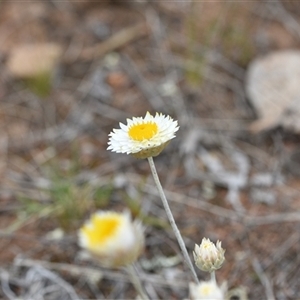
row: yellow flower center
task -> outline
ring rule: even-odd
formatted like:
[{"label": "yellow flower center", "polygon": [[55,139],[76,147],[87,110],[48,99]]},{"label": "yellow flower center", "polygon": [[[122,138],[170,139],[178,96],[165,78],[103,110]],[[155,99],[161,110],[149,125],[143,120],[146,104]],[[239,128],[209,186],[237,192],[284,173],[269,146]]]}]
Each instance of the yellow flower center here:
[{"label": "yellow flower center", "polygon": [[152,138],[158,131],[158,127],[156,123],[152,122],[145,122],[145,123],[133,125],[129,130],[128,133],[131,139],[138,141],[142,141],[146,139],[148,140]]},{"label": "yellow flower center", "polygon": [[92,227],[86,226],[85,225],[82,229],[83,234],[87,237],[89,246],[92,247],[102,245],[110,238],[114,235],[122,220],[119,215],[106,215],[100,216],[95,214],[92,218],[91,223],[92,221]]},{"label": "yellow flower center", "polygon": [[203,248],[207,249],[211,248],[211,243],[206,241],[203,245]]},{"label": "yellow flower center", "polygon": [[211,295],[212,291],[212,287],[208,285],[204,285],[203,287],[202,285],[201,292],[202,296],[207,296]]}]

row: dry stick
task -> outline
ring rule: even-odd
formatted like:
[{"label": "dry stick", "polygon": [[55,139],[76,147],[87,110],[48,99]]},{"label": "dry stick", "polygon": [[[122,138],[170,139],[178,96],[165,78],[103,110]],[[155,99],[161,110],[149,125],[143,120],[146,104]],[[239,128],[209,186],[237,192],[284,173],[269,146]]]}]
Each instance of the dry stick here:
[{"label": "dry stick", "polygon": [[283,242],[282,242],[280,246],[275,249],[273,250],[275,250],[270,256],[271,259],[268,260],[268,262],[264,262],[263,267],[264,265],[264,270],[265,270],[270,267],[270,266],[276,264],[283,256],[284,258],[284,254],[288,252],[288,250],[292,247],[297,243],[299,243],[300,236],[300,232],[296,231]]},{"label": "dry stick", "polygon": [[141,299],[145,300],[149,300],[149,298],[144,291],[139,277],[135,270],[133,265],[128,265],[125,269],[127,272],[131,280],[131,284],[132,283],[136,290],[139,294],[141,298]]},{"label": "dry stick", "polygon": [[106,40],[100,43],[90,47],[84,48],[77,58],[64,57],[64,61],[68,63],[72,62],[77,59],[86,61],[98,58],[127,44],[131,42],[148,34],[149,30],[144,22],[139,24],[138,24],[128,28],[121,30]]},{"label": "dry stick", "polygon": [[273,15],[273,18],[277,19],[278,21],[282,22],[283,26],[295,36],[299,39],[300,37],[300,25],[296,18],[293,17],[285,8],[280,0],[276,0],[269,7],[269,8]]},{"label": "dry stick", "polygon": [[269,279],[265,273],[264,273],[262,268],[257,258],[255,256],[252,260],[252,265],[264,288],[265,288],[265,293],[267,297],[267,299],[271,300],[275,300],[275,297],[272,289],[272,285]]},{"label": "dry stick", "polygon": [[184,242],[179,230],[177,226],[165,195],[158,176],[153,159],[153,157],[149,157],[148,160],[154,180],[156,184],[158,190],[167,215],[170,223],[182,252],[186,262],[191,271],[193,276],[196,283],[199,283],[199,281],[188,253]]},{"label": "dry stick", "polygon": [[154,110],[159,111],[165,106],[164,101],[160,95],[156,91],[150,83],[144,78],[142,74],[138,69],[136,65],[133,60],[131,60],[129,56],[124,54],[122,56],[122,61],[121,61],[123,69],[125,70],[127,74],[147,99]]},{"label": "dry stick", "polygon": [[[129,283],[129,279],[128,276],[118,271],[113,271],[109,269],[101,269],[93,267],[86,267],[72,264],[62,263],[54,263],[47,261],[29,259],[21,258],[17,258],[13,261],[15,266],[24,267],[30,267],[40,265],[48,269],[55,270],[59,272],[66,272],[70,274],[75,277],[86,276],[86,278],[99,278],[99,280],[105,277],[105,278],[117,281]],[[182,280],[172,281],[167,280],[161,276],[152,274],[153,275],[145,274],[139,274],[139,277],[144,281],[152,284],[157,286],[171,288],[186,288],[188,282]],[[1,268],[0,271],[1,274]]]}]

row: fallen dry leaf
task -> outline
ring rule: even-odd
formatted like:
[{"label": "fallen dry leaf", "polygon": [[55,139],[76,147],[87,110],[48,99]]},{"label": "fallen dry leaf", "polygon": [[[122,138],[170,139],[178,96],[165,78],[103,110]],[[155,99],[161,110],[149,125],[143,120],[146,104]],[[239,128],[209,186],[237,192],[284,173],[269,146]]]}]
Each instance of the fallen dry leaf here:
[{"label": "fallen dry leaf", "polygon": [[51,72],[53,70],[62,54],[62,48],[58,44],[50,43],[41,43],[37,44],[24,44],[15,46],[11,51],[9,55],[7,63],[7,67],[11,74],[16,77],[21,78],[31,78],[43,74]]},{"label": "fallen dry leaf", "polygon": [[[246,89],[249,99],[258,113],[259,119],[250,125],[250,130],[255,133],[272,128],[276,126],[281,125],[286,128],[295,131],[300,132],[300,123],[298,120],[300,116],[300,51],[288,50],[286,51],[274,52],[264,57],[255,59],[250,65],[247,72],[246,83]],[[299,124],[293,124],[291,121],[291,113]]]}]

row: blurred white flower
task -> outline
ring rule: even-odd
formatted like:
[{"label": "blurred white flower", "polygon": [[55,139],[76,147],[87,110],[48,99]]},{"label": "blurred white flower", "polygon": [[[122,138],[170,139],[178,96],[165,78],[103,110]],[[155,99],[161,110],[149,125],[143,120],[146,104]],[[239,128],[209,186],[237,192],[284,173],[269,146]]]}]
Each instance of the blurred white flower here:
[{"label": "blurred white flower", "polygon": [[127,125],[120,123],[120,129],[114,129],[109,135],[108,150],[119,153],[131,154],[137,158],[145,158],[157,156],[165,147],[169,141],[175,137],[175,132],[179,130],[178,122],[173,120],[170,116],[166,116],[158,112],[154,117],[148,111],[143,119],[143,117],[134,117],[132,120],[127,118]]},{"label": "blurred white flower", "polygon": [[128,212],[120,213],[108,211],[99,211],[91,216],[88,222],[81,227],[78,234],[79,236],[79,245],[90,252],[103,266],[110,267],[118,267],[125,266],[132,263],[137,260],[137,259],[144,249],[144,234],[142,224],[136,221],[133,222]]},{"label": "blurred white flower", "polygon": [[217,241],[216,245],[208,239],[204,238],[203,238],[201,243],[199,247],[196,243],[195,248],[193,253],[196,266],[203,271],[210,272],[212,272],[220,268],[225,260],[225,256],[224,255],[225,251],[221,246],[221,242]]},{"label": "blurred white flower", "polygon": [[190,296],[191,300],[224,300],[224,293],[220,287],[213,281],[203,281],[198,284],[192,283],[191,282],[189,286]]}]

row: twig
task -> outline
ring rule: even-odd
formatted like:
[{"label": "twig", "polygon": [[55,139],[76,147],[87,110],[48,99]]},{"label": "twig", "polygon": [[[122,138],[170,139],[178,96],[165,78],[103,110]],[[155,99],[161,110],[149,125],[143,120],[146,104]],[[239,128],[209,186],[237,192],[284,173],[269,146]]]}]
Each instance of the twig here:
[{"label": "twig", "polygon": [[271,300],[275,300],[274,294],[273,292],[271,283],[269,279],[265,273],[264,272],[257,258],[253,258],[252,261],[252,266],[264,287],[265,289],[266,299]]},{"label": "twig", "polygon": [[[28,270],[26,277],[26,282],[28,286],[29,291],[29,295],[28,299],[34,299],[37,294],[38,293],[48,294],[51,287],[51,284],[48,288],[49,283],[47,282],[52,282],[54,284],[54,288],[53,292],[57,291],[61,295],[63,290],[68,296],[73,300],[78,299],[79,298],[74,289],[71,285],[56,274],[50,271],[43,267],[39,266],[35,266]],[[31,288],[37,283],[39,284],[41,290],[36,290]],[[60,292],[59,290],[58,286],[60,288]],[[40,282],[37,281],[40,280]]]},{"label": "twig", "polygon": [[128,274],[131,279],[131,282],[140,296],[143,300],[150,300],[144,291],[143,287],[140,281],[140,278],[137,273],[133,265],[130,265],[125,268]]},{"label": "twig", "polygon": [[[228,218],[234,221],[241,221],[241,219],[245,216],[242,214],[238,215],[237,213],[231,210],[220,207],[216,205],[214,205],[205,201],[201,201],[201,199],[196,199],[192,197],[185,195],[180,194],[178,193],[165,190],[165,193],[168,198],[172,202],[174,202],[187,205],[191,207],[199,209],[216,215],[220,216],[224,218]],[[143,190],[152,195],[158,195],[158,192],[154,189],[152,185],[146,184],[145,185]]]},{"label": "twig", "polygon": [[300,220],[300,212],[291,212],[289,213],[281,213],[269,215],[266,215],[258,217],[252,216],[254,217],[246,216],[244,219],[245,224],[246,224],[250,226],[258,226],[263,225],[276,223],[291,222],[299,222]]},{"label": "twig", "polygon": [[[300,212],[281,213],[269,215],[255,216],[246,215],[243,213],[238,213],[232,210],[226,209],[224,208],[192,197],[178,193],[169,191],[165,189],[164,191],[166,195],[171,202],[182,203],[191,207],[199,209],[224,218],[227,218],[233,221],[243,222],[246,226],[257,226],[276,223],[287,222],[300,222]],[[152,195],[158,195],[158,192],[149,184],[145,184],[144,191]],[[129,177],[132,179],[134,177]]]},{"label": "twig", "polygon": [[157,11],[151,7],[148,7],[146,11],[146,18],[151,29],[151,37],[153,42],[153,46],[156,51],[151,51],[154,55],[153,59],[157,61],[157,55],[159,58],[165,74],[164,82],[171,81],[175,88],[171,96],[172,101],[168,101],[174,108],[181,127],[188,123],[190,119],[185,103],[184,98],[180,90],[176,87],[176,83],[180,81],[180,75],[175,61],[172,53],[167,49],[165,41],[168,37],[168,33],[167,33],[159,15]]},{"label": "twig", "polygon": [[113,51],[131,42],[148,34],[148,30],[144,22],[125,29],[121,30],[109,38],[105,41],[90,47],[83,49],[79,56],[80,57],[65,57],[64,60],[66,63],[70,63],[76,60],[92,60],[100,57],[104,55],[109,52]]},{"label": "twig", "polygon": [[[246,71],[237,64],[231,61],[220,53],[218,51],[210,49],[208,47],[196,45],[198,46],[194,50],[200,53],[207,53],[207,58],[209,63],[218,67],[220,67],[236,78],[240,80],[244,80],[245,72]],[[182,37],[183,36],[174,32],[173,33],[171,37],[170,35],[170,42],[175,45],[184,49],[186,48],[186,39]],[[187,63],[181,57],[177,57],[176,61],[177,61],[178,65],[182,66]]]},{"label": "twig", "polygon": [[1,284],[2,290],[6,297],[8,297],[9,300],[14,300],[16,299],[16,295],[14,293],[11,289],[9,284],[10,278],[9,274],[5,269],[1,268],[0,269],[0,274]]},{"label": "twig", "polygon": [[136,85],[145,97],[149,102],[152,107],[157,111],[161,111],[162,107],[166,106],[165,105],[163,100],[160,96],[154,89],[153,85],[149,84],[149,81],[145,80],[141,73],[138,69],[134,62],[130,59],[130,57],[124,54],[123,53],[121,63],[123,68],[131,79]]},{"label": "twig", "polygon": [[[120,272],[102,268],[89,267],[79,266],[74,264],[60,263],[54,263],[40,260],[24,259],[17,258],[14,263],[16,266],[27,267],[31,267],[35,265],[40,265],[48,269],[59,271],[67,272],[74,276],[82,276],[83,274],[88,275],[94,274],[99,277],[100,280],[103,277],[113,280],[121,281],[125,282],[129,282],[129,279],[127,275]],[[151,283],[155,285],[167,287],[173,287],[186,288],[188,283],[179,280],[173,281],[166,281],[166,279],[160,276],[156,275],[145,274],[140,274],[140,278],[144,281]]]},{"label": "twig", "polygon": [[283,24],[286,29],[299,39],[300,39],[300,25],[298,21],[285,9],[280,0],[274,0],[272,4],[271,2],[268,6],[274,17]]},{"label": "twig", "polygon": [[[32,147],[39,143],[44,142],[46,143],[53,142],[59,143],[73,140],[89,126],[93,126],[91,114],[92,114],[92,108],[88,109],[85,102],[83,106],[79,105],[75,106],[69,114],[68,117],[64,123],[54,126],[50,127],[45,130],[37,130],[28,134],[22,139],[19,138],[8,141],[8,151],[21,149],[24,150]],[[0,147],[0,151],[2,150]]]},{"label": "twig", "polygon": [[[251,226],[257,226],[276,223],[289,222],[300,222],[300,212],[281,213],[269,215],[264,215],[259,217],[255,216],[246,215],[242,213],[238,213],[231,210],[220,207],[201,200],[177,193],[165,190],[166,195],[172,202],[183,203],[192,207],[200,209],[216,215],[236,221],[242,222],[246,225]],[[158,194],[153,191],[153,187],[150,188],[148,184],[148,188],[146,185],[145,187],[148,193],[153,194]]]},{"label": "twig", "polygon": [[74,289],[71,285],[56,274],[48,270],[40,265],[32,264],[29,268],[24,277],[20,278],[15,278],[11,277],[9,273],[5,269],[0,269],[1,282],[3,291],[9,299],[17,299],[18,297],[13,291],[10,287],[10,283],[12,283],[20,289],[23,294],[24,295],[20,295],[20,299],[43,299],[46,294],[51,298],[51,296],[56,298],[57,293],[58,294],[65,299],[70,299],[74,300],[79,298]]},{"label": "twig", "polygon": [[298,243],[299,243],[299,237],[300,239],[299,233],[300,232],[296,231],[283,242],[282,242],[280,246],[276,248],[275,252],[272,256],[270,260],[268,262],[264,263],[264,268],[265,270],[272,265],[277,263],[277,261],[281,260],[285,255],[291,247]]}]

